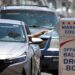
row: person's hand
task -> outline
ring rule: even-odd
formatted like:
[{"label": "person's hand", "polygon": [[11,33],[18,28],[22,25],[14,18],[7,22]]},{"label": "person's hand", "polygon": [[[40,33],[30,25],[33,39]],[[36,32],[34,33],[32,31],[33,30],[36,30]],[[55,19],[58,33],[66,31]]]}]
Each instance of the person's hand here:
[{"label": "person's hand", "polygon": [[37,32],[33,34],[28,35],[28,38],[31,39],[33,37],[38,37],[44,34],[48,33],[49,30],[43,30],[39,32]]},{"label": "person's hand", "polygon": [[31,35],[31,37],[39,37],[39,36],[44,34],[48,32],[50,30],[43,30],[39,32],[37,32]]}]

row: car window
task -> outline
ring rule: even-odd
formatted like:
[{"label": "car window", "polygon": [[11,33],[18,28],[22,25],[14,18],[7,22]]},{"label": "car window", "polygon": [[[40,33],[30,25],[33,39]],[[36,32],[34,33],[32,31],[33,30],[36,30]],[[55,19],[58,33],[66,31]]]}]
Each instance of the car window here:
[{"label": "car window", "polygon": [[25,35],[23,29],[24,28],[20,25],[16,25],[10,24],[0,23],[0,41],[4,41],[17,42],[25,42]]}]

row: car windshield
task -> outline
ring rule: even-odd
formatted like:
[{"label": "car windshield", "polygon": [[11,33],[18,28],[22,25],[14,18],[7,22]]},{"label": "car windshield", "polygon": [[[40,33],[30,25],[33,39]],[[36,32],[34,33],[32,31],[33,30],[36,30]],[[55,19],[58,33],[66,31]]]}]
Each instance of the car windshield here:
[{"label": "car windshield", "polygon": [[31,26],[34,27],[39,27],[52,28],[57,24],[57,20],[58,22],[56,15],[55,17],[55,13],[51,12],[39,11],[21,11],[17,10],[19,11],[13,10],[15,11],[8,11],[1,14],[1,18],[13,19],[18,20],[25,21],[25,23],[31,27]]},{"label": "car windshield", "polygon": [[23,29],[21,25],[10,24],[0,23],[0,41],[9,42],[25,42],[25,37]]}]

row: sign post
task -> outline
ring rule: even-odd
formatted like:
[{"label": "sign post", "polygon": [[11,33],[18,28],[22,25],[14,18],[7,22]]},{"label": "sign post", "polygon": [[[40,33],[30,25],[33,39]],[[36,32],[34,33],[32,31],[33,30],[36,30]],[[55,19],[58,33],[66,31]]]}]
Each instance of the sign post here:
[{"label": "sign post", "polygon": [[71,19],[73,18],[68,18],[66,19],[61,19],[60,26],[60,33],[59,31],[60,35],[60,46],[59,59],[59,75],[75,75],[75,18]]}]

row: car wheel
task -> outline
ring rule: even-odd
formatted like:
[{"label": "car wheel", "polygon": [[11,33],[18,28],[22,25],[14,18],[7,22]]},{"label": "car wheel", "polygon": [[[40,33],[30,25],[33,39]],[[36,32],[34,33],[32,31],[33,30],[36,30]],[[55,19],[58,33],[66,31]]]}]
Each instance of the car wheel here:
[{"label": "car wheel", "polygon": [[26,73],[23,67],[22,74],[22,75],[26,75]]}]

